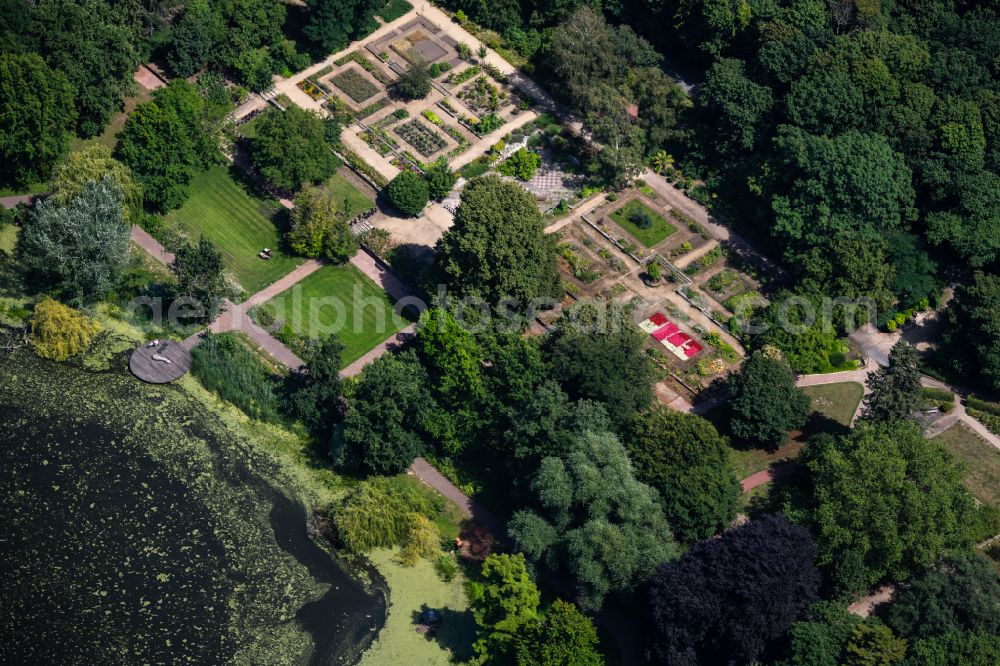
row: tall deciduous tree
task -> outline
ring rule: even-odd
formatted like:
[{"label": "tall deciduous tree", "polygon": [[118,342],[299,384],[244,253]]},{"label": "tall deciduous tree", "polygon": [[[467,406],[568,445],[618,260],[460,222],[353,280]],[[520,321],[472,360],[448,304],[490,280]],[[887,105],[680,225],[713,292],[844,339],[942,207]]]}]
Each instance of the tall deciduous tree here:
[{"label": "tall deciduous tree", "polygon": [[676,556],[677,551],[655,490],[636,479],[624,448],[613,434],[588,432],[579,437],[572,448],[562,458],[548,457],[543,459],[531,485],[534,496],[533,507],[515,512],[507,528],[517,544],[534,562],[550,571],[566,571],[575,585],[581,604],[594,610],[600,607],[606,595],[615,592],[632,590],[649,576],[657,564]]},{"label": "tall deciduous tree", "polygon": [[970,527],[974,518],[973,498],[962,484],[963,469],[941,445],[925,438],[913,422],[901,421],[894,424],[863,424],[839,440],[823,437],[812,440],[801,457],[811,474],[814,505],[808,514],[817,538],[818,562],[825,567],[834,566],[849,550],[862,558],[863,579],[869,586],[886,579],[900,581],[932,565],[945,551],[969,547],[973,540]]},{"label": "tall deciduous tree", "polygon": [[318,188],[306,187],[296,195],[295,206],[290,213],[291,225],[286,238],[292,250],[301,255],[314,258],[323,255],[332,262],[343,263],[357,252],[359,245],[358,240],[351,230],[343,211],[338,209],[337,204],[331,197]]},{"label": "tall deciduous tree", "polygon": [[903,588],[888,609],[885,621],[900,634],[911,638],[924,639],[963,631],[979,631],[990,634],[1000,634],[1000,578],[994,565],[982,555],[967,554],[947,557]]},{"label": "tall deciduous tree", "polygon": [[637,416],[626,438],[627,448],[639,479],[657,489],[662,496],[667,519],[680,539],[690,542],[709,537],[728,526],[736,515],[742,491],[740,484],[729,465],[727,443],[710,422],[698,416],[679,412],[661,406]]},{"label": "tall deciduous tree", "polygon": [[317,183],[323,181],[335,172],[339,164],[326,139],[323,120],[317,115],[293,105],[283,112],[272,110],[261,116],[257,124],[256,135],[250,142],[252,163],[271,184],[286,190],[296,190],[306,183]]},{"label": "tall deciduous tree", "polygon": [[492,305],[507,297],[522,305],[536,298],[555,297],[561,292],[556,260],[556,249],[553,239],[545,235],[541,216],[533,197],[517,185],[491,175],[471,181],[462,192],[462,199],[455,216],[455,223],[438,242],[437,266],[451,288],[460,297],[470,296],[483,298]]},{"label": "tall deciduous tree", "polygon": [[110,148],[101,144],[94,144],[69,154],[54,168],[50,182],[50,198],[64,205],[81,192],[87,183],[99,181],[107,176],[122,190],[126,221],[133,222],[142,211],[143,197],[142,187],[133,180],[130,168],[112,157]]},{"label": "tall deciduous tree", "polygon": [[214,319],[222,307],[222,300],[228,295],[229,289],[224,275],[225,267],[222,254],[211,240],[202,235],[196,244],[187,243],[177,250],[174,261],[170,267],[176,278],[176,296],[186,300],[191,307],[186,309],[185,314],[196,321],[210,321]]},{"label": "tall deciduous tree", "polygon": [[151,209],[162,212],[180,206],[187,198],[187,187],[196,168],[204,168],[221,159],[220,146],[226,116],[233,106],[230,101],[203,96],[195,85],[182,80],[175,80],[169,85],[154,92],[153,100],[139,105],[129,117],[120,136],[115,155],[131,168],[133,175],[143,187],[146,204]]},{"label": "tall deciduous tree", "polygon": [[320,439],[328,439],[332,432],[335,420],[340,418],[342,410],[340,400],[342,384],[340,373],[342,365],[341,357],[344,347],[335,336],[327,336],[318,341],[308,355],[308,373],[297,372],[290,375],[289,386],[290,391],[289,402],[290,411],[296,416]]},{"label": "tall deciduous tree", "polygon": [[10,184],[24,185],[47,178],[52,167],[67,149],[71,132],[76,120],[74,104],[75,90],[62,72],[50,69],[38,54],[11,54],[0,54],[0,181]]},{"label": "tall deciduous tree", "polygon": [[651,651],[658,662],[682,665],[717,663],[753,663],[770,643],[782,635],[817,598],[820,576],[813,563],[815,549],[807,529],[789,523],[782,515],[769,515],[724,533],[720,538],[697,543],[675,563],[662,565],[654,577],[650,592],[652,624]]},{"label": "tall deciduous tree", "polygon": [[415,58],[397,80],[394,86],[394,90],[405,99],[410,100],[422,99],[432,91],[432,81],[427,63],[419,58]]},{"label": "tall deciduous tree", "polygon": [[772,350],[760,350],[752,353],[743,364],[740,372],[732,377],[729,387],[732,431],[734,435],[766,448],[777,448],[785,439],[789,431],[802,426],[809,414],[810,400],[795,384],[795,377],[786,361]]},{"label": "tall deciduous tree", "polygon": [[331,455],[338,466],[348,469],[358,469],[375,474],[396,474],[410,465],[415,457],[424,452],[427,433],[425,422],[427,415],[437,407],[429,390],[430,383],[425,370],[411,351],[398,354],[385,354],[366,367],[350,401],[342,427],[334,434]]},{"label": "tall deciduous tree", "polygon": [[170,43],[166,51],[167,64],[176,75],[186,78],[197,72],[213,58],[214,52],[223,36],[222,20],[218,13],[207,0],[192,0],[186,3],[182,12],[175,22],[172,30]]},{"label": "tall deciduous tree", "polygon": [[544,343],[543,350],[556,378],[571,398],[593,400],[602,403],[617,427],[624,430],[637,412],[649,406],[653,399],[653,368],[648,356],[641,351],[645,340],[623,312],[613,305],[600,309],[596,306],[592,309],[582,310],[579,320],[564,319]]},{"label": "tall deciduous tree", "polygon": [[425,421],[433,435],[450,454],[461,452],[478,439],[477,434],[487,421],[483,408],[486,398],[482,366],[482,350],[472,334],[463,328],[450,313],[441,308],[432,308],[421,315],[417,338],[417,347],[434,388],[434,394],[440,408],[425,415]]},{"label": "tall deciduous tree", "polygon": [[115,181],[106,176],[97,182],[90,181],[65,206],[54,200],[43,201],[37,206],[19,237],[18,250],[24,266],[42,279],[51,281],[75,303],[88,302],[106,295],[118,285],[128,265],[130,231],[124,215],[122,191]]},{"label": "tall deciduous tree", "polygon": [[408,171],[403,171],[391,180],[384,190],[385,196],[392,205],[405,215],[413,217],[419,216],[429,201],[429,190],[427,181],[419,175]]},{"label": "tall deciduous tree", "polygon": [[922,387],[917,350],[901,338],[890,350],[888,367],[881,367],[866,380],[866,385],[871,392],[863,397],[864,407],[862,418],[870,421],[893,422],[910,417],[920,404]]}]

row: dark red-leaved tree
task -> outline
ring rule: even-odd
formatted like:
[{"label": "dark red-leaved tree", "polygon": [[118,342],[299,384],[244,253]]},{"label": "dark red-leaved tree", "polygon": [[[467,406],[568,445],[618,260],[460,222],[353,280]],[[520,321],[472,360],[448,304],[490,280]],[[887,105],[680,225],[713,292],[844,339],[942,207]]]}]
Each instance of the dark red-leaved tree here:
[{"label": "dark red-leaved tree", "polygon": [[650,651],[654,662],[681,666],[701,664],[748,664],[759,656],[769,642],[783,635],[817,598],[820,576],[813,563],[815,549],[808,531],[778,515],[769,515],[727,532],[719,538],[698,543],[676,562],[661,565],[653,579],[650,591],[651,619]]}]

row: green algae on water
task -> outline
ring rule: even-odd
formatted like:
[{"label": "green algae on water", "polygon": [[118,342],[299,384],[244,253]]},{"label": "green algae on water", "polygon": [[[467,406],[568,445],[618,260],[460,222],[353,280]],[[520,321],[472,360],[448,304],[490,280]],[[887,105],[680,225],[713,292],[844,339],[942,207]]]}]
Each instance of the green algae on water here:
[{"label": "green algae on water", "polygon": [[236,437],[182,389],[145,385],[119,370],[97,374],[41,360],[24,349],[0,356],[0,455],[5,473],[0,478],[0,569],[5,581],[0,630],[6,638],[0,644],[0,663],[38,664],[329,664],[354,662],[372,638],[385,616],[384,601],[307,535],[305,508],[275,462]]}]

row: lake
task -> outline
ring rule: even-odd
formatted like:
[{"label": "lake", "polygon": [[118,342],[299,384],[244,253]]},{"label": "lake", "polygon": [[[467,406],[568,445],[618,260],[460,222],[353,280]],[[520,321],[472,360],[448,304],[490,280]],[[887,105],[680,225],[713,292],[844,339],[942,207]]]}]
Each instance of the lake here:
[{"label": "lake", "polygon": [[273,460],[235,437],[218,419],[178,387],[144,385],[120,369],[99,374],[45,361],[25,349],[0,353],[0,516],[0,574],[5,582],[0,609],[0,664],[354,664],[386,620],[385,585],[370,565],[340,561],[307,533],[307,511]]}]

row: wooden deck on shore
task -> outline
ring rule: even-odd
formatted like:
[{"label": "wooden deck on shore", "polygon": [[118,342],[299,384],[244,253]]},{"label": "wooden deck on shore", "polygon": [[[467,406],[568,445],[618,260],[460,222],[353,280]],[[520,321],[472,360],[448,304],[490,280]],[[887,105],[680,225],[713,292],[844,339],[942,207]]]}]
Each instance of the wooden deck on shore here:
[{"label": "wooden deck on shore", "polygon": [[[153,347],[140,346],[132,352],[129,363],[130,371],[138,378],[149,383],[160,384],[171,382],[181,377],[190,370],[192,363],[192,357],[190,352],[182,343],[171,341],[164,341]],[[167,359],[169,363],[162,360],[153,359],[154,355]]]}]

